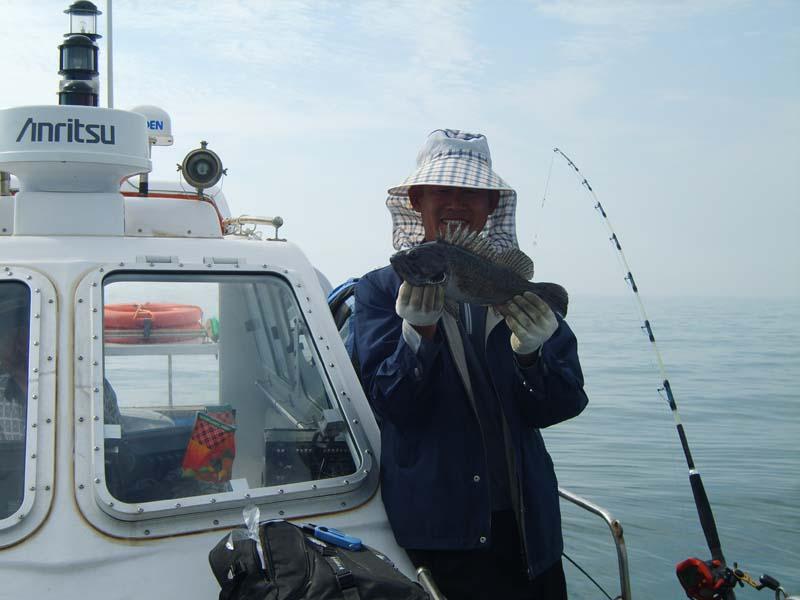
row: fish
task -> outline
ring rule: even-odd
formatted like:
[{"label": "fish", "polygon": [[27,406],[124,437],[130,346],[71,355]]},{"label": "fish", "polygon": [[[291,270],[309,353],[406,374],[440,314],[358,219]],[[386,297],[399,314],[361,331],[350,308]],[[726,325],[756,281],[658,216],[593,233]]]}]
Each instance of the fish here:
[{"label": "fish", "polygon": [[396,273],[405,281],[414,286],[445,285],[445,297],[451,301],[487,306],[503,305],[516,296],[529,291],[540,297],[555,312],[565,318],[568,307],[568,292],[560,284],[545,282],[532,282],[534,267],[532,259],[516,247],[496,251],[484,235],[460,226],[449,230],[438,238],[398,252],[391,256],[390,262]]}]

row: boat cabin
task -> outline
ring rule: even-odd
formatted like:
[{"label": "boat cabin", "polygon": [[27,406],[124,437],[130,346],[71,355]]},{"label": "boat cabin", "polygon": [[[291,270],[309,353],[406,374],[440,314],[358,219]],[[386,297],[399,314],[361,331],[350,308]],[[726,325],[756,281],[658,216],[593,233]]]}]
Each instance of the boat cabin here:
[{"label": "boat cabin", "polygon": [[[128,179],[151,169],[147,119],[139,113],[82,106],[40,106],[0,110],[0,170],[14,174],[7,194],[0,197],[0,359],[4,367],[0,385],[0,555],[5,592],[17,597],[42,597],[57,587],[65,598],[85,597],[87,589],[106,590],[136,582],[136,597],[211,598],[219,588],[207,565],[207,553],[229,529],[243,524],[243,508],[257,505],[261,517],[311,520],[346,530],[387,553],[409,574],[414,572],[391,534],[378,492],[379,433],[332,319],[318,273],[298,248],[274,231],[257,231],[258,223],[281,224],[279,219],[230,218],[224,198],[215,187],[197,190],[150,182],[144,194]],[[98,144],[89,142],[88,132],[98,131]]]}]

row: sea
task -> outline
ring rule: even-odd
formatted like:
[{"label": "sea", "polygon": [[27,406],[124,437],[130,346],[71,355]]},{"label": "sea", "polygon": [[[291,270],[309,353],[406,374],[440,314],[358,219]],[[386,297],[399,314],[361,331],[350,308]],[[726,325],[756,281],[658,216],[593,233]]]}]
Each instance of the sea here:
[{"label": "sea", "polygon": [[[763,572],[777,578],[788,593],[800,595],[800,330],[800,299],[672,298],[645,298],[645,306],[687,436],[696,467],[700,471],[714,514],[725,558],[758,579]],[[634,294],[622,297],[571,296],[568,320],[576,334],[589,404],[579,417],[542,431],[555,464],[560,486],[605,508],[622,523],[629,561],[634,599],[685,599],[675,574],[675,565],[688,557],[710,558],[692,497],[687,468],[666,396],[655,352],[644,330]],[[616,556],[609,529],[600,518],[562,501],[562,518],[566,554],[596,580],[613,599],[620,591]],[[606,598],[605,593],[565,559],[570,598]],[[748,588],[737,591],[737,598],[773,598],[773,592]]]}]

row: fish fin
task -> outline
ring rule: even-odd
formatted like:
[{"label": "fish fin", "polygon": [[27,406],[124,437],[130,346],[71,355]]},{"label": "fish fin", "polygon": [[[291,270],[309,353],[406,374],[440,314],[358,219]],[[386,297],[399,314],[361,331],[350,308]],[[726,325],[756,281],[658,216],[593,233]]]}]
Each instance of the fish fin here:
[{"label": "fish fin", "polygon": [[486,237],[476,232],[472,232],[460,245],[469,251],[481,257],[493,262],[496,262],[497,258],[497,252],[491,245]]},{"label": "fish fin", "polygon": [[454,244],[464,246],[466,241],[470,236],[470,230],[466,227],[459,226],[458,231],[457,229],[457,234],[454,240]]},{"label": "fish fin", "polygon": [[474,232],[464,241],[463,246],[470,251],[478,255],[493,261],[496,261],[496,252],[489,242],[487,237],[482,235],[477,232]]},{"label": "fish fin", "polygon": [[478,237],[478,233],[471,231],[467,231],[463,237],[459,239],[459,245],[468,250],[473,251],[473,250],[477,243]]},{"label": "fish fin", "polygon": [[452,229],[448,224],[443,235],[440,231],[437,235],[437,240],[446,242],[450,242],[452,238]]},{"label": "fish fin", "polygon": [[440,235],[439,238],[448,243],[453,244],[458,244],[458,240],[465,234],[464,229],[461,224],[454,226],[450,223],[447,224],[446,230],[443,236]]},{"label": "fish fin", "polygon": [[568,294],[565,288],[558,284],[545,282],[530,283],[528,290],[534,293],[549,305],[551,309],[562,317],[566,317],[568,308]]},{"label": "fish fin", "polygon": [[533,279],[534,271],[534,265],[532,259],[522,251],[517,248],[509,248],[496,253],[493,259],[496,263],[505,267],[511,270],[527,280]]},{"label": "fish fin", "polygon": [[487,237],[478,232],[471,231],[467,228],[460,225],[454,228],[448,228],[445,236],[438,238],[443,241],[462,248],[485,259],[493,262],[497,262],[497,252],[491,245]]}]

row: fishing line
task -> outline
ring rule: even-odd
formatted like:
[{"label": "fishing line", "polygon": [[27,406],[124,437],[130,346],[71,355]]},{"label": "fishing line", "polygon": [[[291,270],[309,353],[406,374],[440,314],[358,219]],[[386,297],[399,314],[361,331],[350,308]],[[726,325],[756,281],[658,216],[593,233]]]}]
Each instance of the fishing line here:
[{"label": "fishing line", "polygon": [[[555,154],[553,154],[550,165],[549,167],[544,191],[540,207],[539,208],[542,213],[543,211],[549,188],[552,171],[555,159]],[[534,247],[538,246],[538,242],[539,230],[541,226],[542,218],[536,220],[536,225],[534,233],[533,242]]]},{"label": "fishing line", "polygon": [[559,148],[554,148],[553,152],[562,156],[577,176],[579,181],[593,199],[594,207],[602,217],[610,235],[609,240],[616,250],[617,256],[625,274],[624,278],[635,296],[642,322],[641,328],[646,334],[655,353],[661,377],[661,385],[658,389],[659,394],[664,393],[672,414],[689,471],[689,479],[702,530],[713,559],[718,560],[725,566],[725,561],[711,507],[699,472],[692,457],[687,438],[661,355],[636,282],[622,248],[620,240],[612,226],[607,213],[597,197],[591,185],[574,162]]},{"label": "fishing line", "polygon": [[553,154],[549,168],[548,173],[546,180],[545,190],[544,191],[541,204],[541,208],[544,208],[545,203],[548,191],[553,167],[555,159],[555,154]]},{"label": "fishing line", "polygon": [[608,600],[618,600],[611,597],[605,589],[585,570],[574,560],[568,555],[564,552],[562,552],[562,556],[565,558],[574,566],[584,575],[605,595]]}]

